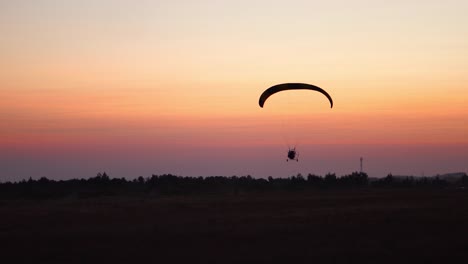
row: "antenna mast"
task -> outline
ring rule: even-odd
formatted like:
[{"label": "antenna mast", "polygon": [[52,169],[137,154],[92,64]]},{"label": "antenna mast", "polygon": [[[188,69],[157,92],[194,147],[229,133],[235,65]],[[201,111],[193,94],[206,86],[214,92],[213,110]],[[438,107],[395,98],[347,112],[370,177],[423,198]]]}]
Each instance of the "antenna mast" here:
[{"label": "antenna mast", "polygon": [[363,157],[360,157],[360,173],[363,173]]}]

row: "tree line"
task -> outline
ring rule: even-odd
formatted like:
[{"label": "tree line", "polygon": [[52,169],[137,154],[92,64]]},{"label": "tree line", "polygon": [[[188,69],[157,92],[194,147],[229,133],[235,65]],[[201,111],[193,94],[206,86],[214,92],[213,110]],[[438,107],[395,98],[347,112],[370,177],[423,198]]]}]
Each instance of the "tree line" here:
[{"label": "tree line", "polygon": [[121,195],[176,195],[199,194],[236,194],[255,192],[278,191],[292,191],[366,188],[441,188],[450,187],[463,188],[468,187],[468,177],[465,173],[460,179],[454,182],[437,177],[395,177],[390,174],[383,178],[371,180],[365,172],[354,172],[348,175],[338,177],[333,173],[329,173],[324,176],[309,174],[305,176],[300,174],[285,178],[255,178],[249,175],[245,176],[232,176],[186,177],[169,174],[155,175],[145,178],[141,176],[131,180],[123,178],[111,178],[104,172],[87,179],[51,180],[44,177],[36,180],[32,179],[15,182],[0,182],[0,198],[35,198],[42,199],[57,198],[69,196],[87,197]]}]

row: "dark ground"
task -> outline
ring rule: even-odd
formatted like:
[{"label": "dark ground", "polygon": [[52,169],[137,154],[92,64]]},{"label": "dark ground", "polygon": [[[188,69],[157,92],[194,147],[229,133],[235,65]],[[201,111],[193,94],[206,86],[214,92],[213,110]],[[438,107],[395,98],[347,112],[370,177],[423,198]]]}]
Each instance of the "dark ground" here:
[{"label": "dark ground", "polygon": [[275,193],[203,196],[199,195],[188,196],[65,198],[54,200],[0,200],[0,263],[7,263],[243,263],[455,263],[468,263],[468,192],[464,190],[425,190],[368,189],[364,190],[327,190],[296,193]]}]

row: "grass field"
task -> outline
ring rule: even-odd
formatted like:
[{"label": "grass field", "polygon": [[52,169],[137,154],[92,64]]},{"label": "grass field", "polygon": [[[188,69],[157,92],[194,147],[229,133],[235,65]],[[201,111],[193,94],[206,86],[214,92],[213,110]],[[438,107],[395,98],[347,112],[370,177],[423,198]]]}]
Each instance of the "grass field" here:
[{"label": "grass field", "polygon": [[0,258],[2,263],[163,263],[449,263],[468,263],[468,192],[463,190],[364,189],[360,190],[327,190],[295,193],[277,192],[232,195],[133,197],[64,198],[53,200],[0,200]]}]

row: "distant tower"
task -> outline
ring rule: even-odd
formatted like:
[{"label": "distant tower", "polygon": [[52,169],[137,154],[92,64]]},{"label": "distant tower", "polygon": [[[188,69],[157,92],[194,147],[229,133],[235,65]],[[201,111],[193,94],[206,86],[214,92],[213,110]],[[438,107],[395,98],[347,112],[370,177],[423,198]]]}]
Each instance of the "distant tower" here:
[{"label": "distant tower", "polygon": [[360,173],[363,173],[363,157],[360,157]]}]

